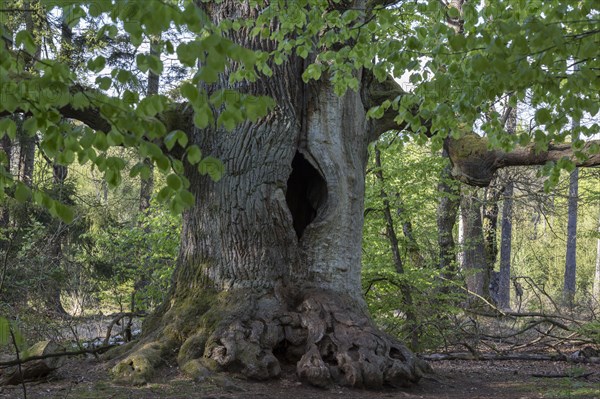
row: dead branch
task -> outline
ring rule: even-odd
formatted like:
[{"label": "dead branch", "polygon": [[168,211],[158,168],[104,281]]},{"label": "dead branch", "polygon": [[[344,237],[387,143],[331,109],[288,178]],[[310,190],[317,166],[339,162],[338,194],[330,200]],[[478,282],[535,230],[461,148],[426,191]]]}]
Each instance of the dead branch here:
[{"label": "dead branch", "polygon": [[565,325],[553,319],[565,320],[576,324],[579,326],[585,323],[585,321],[575,319],[571,317],[559,314],[548,314],[540,312],[519,312],[505,311],[492,313],[479,311],[475,309],[467,309],[464,311],[474,314],[478,316],[495,318],[508,316],[517,318],[532,317],[539,317],[543,319],[542,321],[545,321],[552,324],[556,324],[560,328],[570,331],[571,329]]},{"label": "dead branch", "polygon": [[431,361],[456,360],[468,360],[489,361],[512,360],[535,361],[567,361],[577,363],[585,363],[600,364],[600,357],[575,359],[562,355],[547,355],[527,353],[515,353],[493,354],[480,354],[476,356],[468,352],[456,352],[454,353],[440,353],[425,355],[421,356],[424,360]]},{"label": "dead branch", "polygon": [[113,345],[103,346],[96,348],[79,350],[75,351],[67,351],[55,353],[49,353],[44,355],[27,357],[27,358],[17,360],[17,359],[9,361],[4,362],[0,362],[0,368],[4,368],[24,364],[32,361],[67,356],[76,356],[84,354],[100,354],[118,345]]},{"label": "dead branch", "polygon": [[123,312],[121,313],[117,313],[107,328],[107,332],[105,338],[103,342],[103,346],[107,346],[109,343],[113,327],[116,324],[124,318],[127,317],[143,317],[147,315],[143,312]]},{"label": "dead branch", "polygon": [[536,374],[538,373],[529,374],[533,377],[542,378],[586,378],[594,374],[594,372],[590,372],[579,375],[575,375],[570,373],[552,374]]}]

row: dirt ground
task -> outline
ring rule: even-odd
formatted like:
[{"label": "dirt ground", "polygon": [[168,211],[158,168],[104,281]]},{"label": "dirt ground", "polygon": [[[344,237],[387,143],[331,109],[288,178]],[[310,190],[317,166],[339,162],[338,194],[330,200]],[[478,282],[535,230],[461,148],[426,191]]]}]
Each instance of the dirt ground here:
[{"label": "dirt ground", "polygon": [[[312,399],[374,399],[395,398],[456,399],[481,398],[514,399],[553,398],[586,399],[600,398],[600,364],[583,365],[564,362],[536,361],[468,361],[460,360],[431,362],[436,373],[425,378],[416,386],[406,389],[385,389],[377,391],[358,390],[334,386],[325,390],[305,385],[299,382],[292,369],[285,370],[281,379],[264,382],[251,382],[228,375],[217,375],[201,382],[194,381],[180,374],[176,367],[165,367],[152,383],[140,387],[120,386],[111,382],[105,365],[92,359],[70,359],[50,378],[43,382],[27,383],[26,388],[28,399],[81,399],[164,399],[168,398],[237,399],[293,398]],[[0,398],[15,399],[24,397],[22,386],[0,388]],[[531,374],[543,374],[547,377],[535,377]]]}]

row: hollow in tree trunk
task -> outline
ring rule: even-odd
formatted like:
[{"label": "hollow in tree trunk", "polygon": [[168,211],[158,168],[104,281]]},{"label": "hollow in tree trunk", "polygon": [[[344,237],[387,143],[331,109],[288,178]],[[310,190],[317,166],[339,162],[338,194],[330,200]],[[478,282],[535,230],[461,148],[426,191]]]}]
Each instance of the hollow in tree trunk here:
[{"label": "hollow in tree trunk", "polygon": [[[280,375],[282,362],[294,362],[300,379],[319,387],[334,383],[354,386],[408,385],[417,381],[427,366],[396,340],[377,329],[369,316],[362,296],[360,279],[364,184],[368,141],[372,133],[360,92],[351,91],[339,98],[325,79],[308,85],[301,80],[304,60],[292,56],[289,61],[273,68],[273,76],[237,89],[274,98],[278,106],[268,116],[254,123],[245,122],[230,133],[217,128],[198,130],[190,123],[187,136],[204,152],[223,160],[227,173],[217,184],[200,175],[195,167],[187,165],[186,174],[196,199],[195,206],[184,213],[180,254],[168,299],[144,325],[144,336],[136,348],[112,369],[118,377],[135,382],[144,382],[162,358],[174,353],[182,370],[196,377],[213,370],[233,371],[254,379],[267,379]],[[204,5],[207,13],[217,22],[233,13],[252,18],[257,11],[233,1]],[[231,38],[250,47],[267,49],[274,44],[265,41],[248,43],[250,35],[242,29]]]}]

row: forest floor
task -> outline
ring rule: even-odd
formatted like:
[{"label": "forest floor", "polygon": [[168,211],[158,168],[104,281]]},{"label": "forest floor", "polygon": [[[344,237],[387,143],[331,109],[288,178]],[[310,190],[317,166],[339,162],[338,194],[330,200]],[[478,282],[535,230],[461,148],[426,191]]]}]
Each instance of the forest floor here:
[{"label": "forest floor", "polygon": [[[418,385],[411,388],[395,389],[385,389],[377,391],[358,390],[335,386],[328,389],[318,389],[299,382],[292,368],[285,370],[281,379],[264,382],[253,382],[226,375],[217,375],[202,382],[196,382],[182,375],[176,367],[164,367],[153,382],[140,387],[116,385],[110,379],[106,365],[92,358],[74,358],[69,360],[46,381],[26,384],[27,399],[160,399],[174,398],[231,399],[299,398],[306,399],[373,399],[396,398],[455,399],[484,398],[515,399],[554,398],[587,399],[600,398],[600,364],[575,364],[567,362],[537,361],[489,361],[455,360],[430,362],[436,373],[423,379]],[[0,388],[0,398],[12,399],[23,398],[23,389],[21,385]],[[547,377],[533,377],[541,374]]]}]

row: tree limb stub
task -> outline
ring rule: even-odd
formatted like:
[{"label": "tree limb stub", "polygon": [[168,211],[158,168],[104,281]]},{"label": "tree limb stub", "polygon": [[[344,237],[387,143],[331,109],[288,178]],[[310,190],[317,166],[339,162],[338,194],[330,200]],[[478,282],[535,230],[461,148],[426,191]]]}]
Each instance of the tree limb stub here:
[{"label": "tree limb stub", "polygon": [[[373,107],[381,105],[385,101],[393,101],[399,97],[407,94],[390,74],[385,81],[380,82],[371,74],[365,73],[365,80],[371,80],[364,86],[363,95],[363,102],[367,110]],[[406,123],[398,124],[396,120],[398,113],[393,107],[389,107],[380,118],[375,119],[371,119],[371,131],[369,135],[369,140],[374,141],[383,133],[390,130],[402,130],[406,127]]]}]

